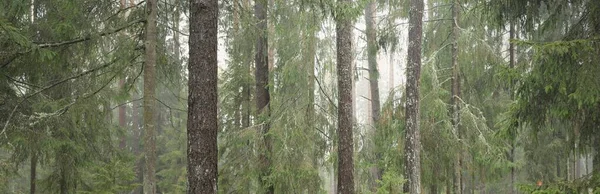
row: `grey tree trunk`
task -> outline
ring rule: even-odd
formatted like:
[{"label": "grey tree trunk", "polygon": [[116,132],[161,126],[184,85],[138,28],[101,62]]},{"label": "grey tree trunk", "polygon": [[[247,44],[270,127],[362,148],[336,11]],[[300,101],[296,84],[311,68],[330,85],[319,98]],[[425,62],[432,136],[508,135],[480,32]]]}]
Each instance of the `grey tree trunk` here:
[{"label": "grey tree trunk", "polygon": [[[242,113],[242,128],[246,128],[250,126],[251,104],[251,83],[247,82],[245,82],[242,91],[242,106],[241,108],[243,112]],[[245,64],[248,71],[248,75],[251,75],[252,69],[251,71],[252,61],[249,57]],[[243,0],[243,9],[250,9],[250,1],[248,0]],[[252,48],[248,47],[244,52],[248,54],[252,52]]]},{"label": "grey tree trunk", "polygon": [[[120,129],[125,129],[126,127],[126,106],[127,105],[123,104],[118,107],[119,126],[122,128]],[[120,137],[119,138],[119,148],[124,150],[125,149],[126,149],[127,142],[126,139],[126,133],[125,133]],[[125,84],[125,80],[124,78],[119,81],[119,87],[122,89],[124,89]]]},{"label": "grey tree trunk", "polygon": [[192,194],[201,193],[217,193],[218,164],[217,145],[218,122],[217,113],[217,105],[218,101],[217,90],[218,73],[217,54],[218,0],[206,0],[202,1],[190,0],[190,16],[189,63],[188,67],[189,75],[188,118],[187,129],[188,141],[188,193]]},{"label": "grey tree trunk", "polygon": [[409,39],[406,74],[407,74],[406,87],[405,124],[406,122],[405,134],[405,177],[408,179],[404,186],[404,192],[412,194],[418,194],[422,193],[421,183],[420,146],[419,107],[419,93],[421,61],[422,33],[422,22],[424,7],[423,0],[411,0],[409,14]]},{"label": "grey tree trunk", "polygon": [[270,97],[268,85],[269,81],[269,53],[267,38],[268,29],[267,24],[267,16],[268,0],[256,0],[254,8],[255,16],[258,21],[257,25],[258,35],[256,44],[255,63],[256,96],[256,103],[259,117],[262,118],[263,124],[261,128],[262,140],[262,150],[259,156],[261,172],[260,171],[259,179],[261,182],[261,186],[265,193],[272,194],[274,193],[274,188],[271,182],[264,178],[267,177],[271,174],[270,170],[271,162],[271,140],[268,134],[270,127],[270,109],[269,105],[270,101]]},{"label": "grey tree trunk", "polygon": [[[141,147],[140,141],[142,136],[142,131],[140,127],[139,116],[139,111],[138,107],[141,105],[138,101],[134,101],[132,105],[132,117],[133,139],[132,150],[136,157],[140,155],[141,151],[140,147]],[[143,184],[144,159],[140,159],[136,162],[135,167],[136,179],[136,183]],[[143,186],[137,186],[134,190],[133,194],[139,194],[143,193]],[[132,95],[132,101],[139,97],[136,95]]]},{"label": "grey tree trunk", "polygon": [[[337,59],[338,93],[338,127],[337,131],[338,135],[338,178],[337,192],[345,194],[350,194],[355,192],[354,188],[353,153],[353,125],[354,121],[353,116],[353,80],[352,78],[353,74],[352,67],[354,59],[352,40],[353,36],[351,18],[346,15],[340,14],[336,16],[336,37]],[[351,4],[352,0],[338,0],[338,6]]]},{"label": "grey tree trunk", "polygon": [[459,100],[460,98],[460,85],[458,57],[458,40],[459,34],[458,27],[459,17],[458,19],[459,7],[459,0],[454,0],[452,7],[452,18],[453,16],[452,25],[452,76],[451,101],[452,125],[453,131],[456,136],[458,144],[458,148],[454,163],[454,189],[456,194],[462,194],[463,190],[462,163],[462,147],[461,132],[459,128],[460,110]]},{"label": "grey tree trunk", "polygon": [[[367,50],[369,73],[370,95],[371,115],[372,123],[374,126],[374,131],[370,134],[374,136],[376,132],[380,115],[380,107],[379,84],[379,75],[377,59],[378,48],[377,44],[376,15],[377,2],[375,0],[371,0],[365,8],[366,33],[367,45]],[[376,191],[377,186],[376,182],[382,178],[381,175],[382,173],[380,168],[376,165],[371,169],[371,174],[373,181],[371,187],[373,191]],[[375,163],[380,160],[380,156],[376,149],[375,149]]]},{"label": "grey tree trunk", "polygon": [[155,129],[155,107],[156,103],[155,96],[155,68],[156,62],[157,16],[157,0],[146,0],[146,7],[147,17],[145,38],[144,42],[145,46],[144,77],[144,89],[143,93],[144,97],[143,101],[144,107],[144,147],[145,165],[143,185],[144,193],[151,194],[156,193],[155,165],[156,161]]},{"label": "grey tree trunk", "polygon": [[[515,66],[515,52],[514,43],[510,42],[509,45],[509,66],[512,70]],[[514,165],[512,168],[511,166],[511,171],[510,178],[511,178],[509,187],[510,189],[510,193],[512,194],[516,193],[514,185],[515,181],[515,170]],[[515,150],[515,136],[511,141],[511,147],[509,157],[510,162],[513,163],[515,162],[514,154]],[[514,21],[510,22],[509,36],[510,40],[514,39],[515,37],[515,28]],[[510,84],[511,86],[509,90],[511,98],[513,98],[514,94],[513,82],[511,79]]]}]

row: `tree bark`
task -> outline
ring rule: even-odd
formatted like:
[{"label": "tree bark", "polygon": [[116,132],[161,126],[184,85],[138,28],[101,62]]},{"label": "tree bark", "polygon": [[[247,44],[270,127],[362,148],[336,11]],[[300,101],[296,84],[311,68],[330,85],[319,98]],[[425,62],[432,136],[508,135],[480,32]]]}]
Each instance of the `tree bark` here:
[{"label": "tree bark", "polygon": [[[509,43],[509,68],[514,69],[515,65],[515,52],[514,43],[510,42]],[[515,170],[514,165],[510,168],[511,172],[510,177],[511,178],[509,187],[510,189],[510,193],[512,194],[516,193],[514,185],[515,181]],[[515,148],[515,138],[514,136],[512,140],[511,138],[511,147],[509,157],[509,161],[514,164],[515,160],[514,156]],[[515,38],[515,27],[514,20],[510,22],[509,36],[510,40],[511,40]],[[510,90],[509,88],[511,99],[514,97],[514,90],[513,85],[514,81],[510,79]]]},{"label": "tree bark", "polygon": [[147,16],[145,40],[144,83],[144,89],[143,93],[144,97],[143,101],[144,105],[144,147],[145,165],[143,185],[144,189],[144,193],[151,194],[156,193],[155,165],[156,161],[155,129],[155,108],[156,103],[155,96],[155,68],[156,62],[157,16],[157,0],[147,0],[146,3],[147,8],[146,11]]},{"label": "tree bark", "polygon": [[[353,73],[352,68],[354,57],[352,41],[353,36],[351,19],[348,15],[340,14],[336,16],[336,38],[337,58],[338,92],[338,127],[337,131],[338,135],[338,178],[337,192],[345,194],[354,193],[353,149],[353,125],[354,121],[353,116],[353,100],[352,96],[353,86]],[[350,0],[338,0],[338,5],[348,5],[353,2]]]},{"label": "tree bark", "polygon": [[419,105],[419,94],[420,76],[421,58],[422,36],[422,22],[424,6],[423,0],[411,0],[409,14],[409,40],[407,62],[406,98],[405,121],[406,125],[405,132],[405,177],[408,179],[404,187],[404,192],[412,194],[419,194],[422,192],[421,183],[420,146]]},{"label": "tree bark", "polygon": [[[126,104],[121,104],[118,109],[119,121],[119,125],[122,130],[125,130],[126,120]],[[126,147],[126,133],[125,133],[120,137],[119,138],[119,148],[124,150]],[[124,11],[127,7],[127,5],[126,0],[120,0],[120,9]],[[125,87],[125,78],[121,78],[119,81],[119,87],[122,91]]]},{"label": "tree bark", "polygon": [[[132,122],[133,134],[133,140],[132,146],[133,152],[137,159],[141,153],[140,144],[141,146],[140,141],[142,136],[142,132],[140,128],[139,119],[139,111],[138,106],[141,104],[138,102],[133,102],[132,107]],[[140,158],[136,162],[135,167],[136,179],[136,183],[143,184],[143,174],[144,168],[143,163],[144,165],[144,160]],[[139,194],[143,193],[143,187],[141,186],[137,186],[134,190],[133,194]],[[134,101],[137,96],[138,95],[132,95]]]},{"label": "tree bark", "polygon": [[189,54],[190,58],[188,67],[189,77],[188,85],[189,89],[188,104],[188,121],[187,125],[188,145],[188,193],[192,194],[201,193],[217,193],[218,164],[217,145],[218,122],[217,113],[217,105],[218,101],[217,90],[218,73],[217,54],[218,0],[209,0],[199,1],[195,0],[190,2],[190,27]]},{"label": "tree bark", "polygon": [[255,63],[256,95],[256,103],[259,116],[263,122],[261,129],[262,139],[262,148],[265,148],[259,153],[260,166],[261,170],[259,178],[262,188],[267,194],[274,194],[274,188],[271,182],[265,179],[271,174],[270,170],[271,162],[271,141],[269,133],[270,123],[270,109],[269,105],[270,101],[270,97],[268,85],[269,81],[269,58],[267,36],[268,29],[267,24],[267,16],[268,0],[256,0],[254,8],[255,16],[258,21],[257,25],[258,35],[256,44]]},{"label": "tree bark", "polygon": [[[372,134],[374,136],[376,132],[380,115],[380,107],[379,84],[379,75],[377,59],[378,48],[377,44],[376,17],[376,13],[377,3],[375,0],[371,0],[365,8],[366,33],[367,45],[367,52],[369,72],[370,95],[371,115],[371,121],[374,126]],[[371,186],[373,191],[376,191],[377,186],[376,182],[382,178],[381,175],[382,173],[380,168],[376,165],[371,169],[371,175],[373,178],[373,183]],[[379,161],[380,155],[375,148],[375,164]]]},{"label": "tree bark", "polygon": [[452,125],[453,131],[456,135],[458,148],[454,163],[454,174],[455,178],[454,185],[454,189],[456,194],[461,194],[463,191],[462,163],[462,147],[461,132],[459,128],[460,110],[459,100],[460,98],[459,76],[458,51],[458,39],[459,35],[458,26],[459,0],[454,0],[452,7],[452,50],[451,48],[452,56],[452,82],[451,95],[452,93],[451,101]]},{"label": "tree bark", "polygon": [[38,157],[36,152],[32,152],[31,158],[30,170],[30,194],[35,194],[36,192],[36,183],[37,171],[37,167]]},{"label": "tree bark", "polygon": [[[126,128],[126,106],[125,104],[121,104],[118,109],[119,121],[119,125],[122,130],[125,130]],[[125,150],[126,148],[127,141],[126,140],[126,133],[125,133],[120,137],[119,142],[119,148]],[[119,82],[119,87],[122,89],[124,89],[125,83],[125,79],[121,79]]]}]

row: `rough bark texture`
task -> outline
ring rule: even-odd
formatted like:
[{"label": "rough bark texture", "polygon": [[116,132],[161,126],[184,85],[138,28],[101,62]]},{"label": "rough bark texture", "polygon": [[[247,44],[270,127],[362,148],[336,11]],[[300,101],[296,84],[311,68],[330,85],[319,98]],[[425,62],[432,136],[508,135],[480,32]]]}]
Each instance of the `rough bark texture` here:
[{"label": "rough bark texture", "polygon": [[459,77],[458,50],[458,37],[459,35],[458,26],[459,0],[454,0],[452,7],[452,16],[453,20],[452,29],[452,68],[451,101],[452,125],[453,131],[458,141],[458,150],[454,162],[454,190],[456,194],[461,194],[463,190],[462,185],[463,185],[462,168],[462,150],[461,133],[459,127],[460,109],[459,102],[460,96]]},{"label": "rough bark texture", "polygon": [[421,182],[420,148],[419,107],[419,94],[420,76],[421,58],[422,36],[422,22],[424,5],[423,0],[411,0],[409,15],[409,40],[407,62],[406,96],[405,119],[406,126],[405,131],[405,177],[408,179],[404,187],[405,192],[412,194],[418,194],[422,193]]},{"label": "rough bark texture", "polygon": [[151,194],[156,193],[155,165],[156,161],[155,129],[155,107],[156,103],[155,96],[155,68],[156,62],[157,16],[157,0],[147,0],[146,3],[147,20],[146,24],[145,43],[144,80],[144,89],[143,93],[144,97],[143,101],[144,105],[144,145],[145,165],[143,185],[144,193]]},{"label": "rough bark texture", "polygon": [[268,134],[270,126],[269,124],[270,110],[269,106],[270,98],[268,85],[269,81],[269,67],[267,34],[268,30],[267,23],[267,0],[256,0],[254,8],[255,16],[258,21],[257,25],[258,35],[256,44],[255,63],[256,97],[256,104],[258,112],[260,118],[262,118],[263,124],[261,128],[263,148],[259,156],[261,170],[259,179],[261,182],[261,186],[265,193],[271,194],[274,193],[274,186],[265,178],[270,175],[270,171],[271,159],[270,161],[272,147],[270,138]]},{"label": "rough bark texture", "polygon": [[188,193],[192,194],[201,193],[217,193],[218,164],[217,145],[218,119],[217,121],[217,78],[218,74],[217,55],[218,0],[190,0],[190,21],[189,56],[190,56],[188,68],[189,73],[188,120],[187,124],[188,146],[187,152],[188,160]]},{"label": "rough bark texture", "polygon": [[[344,194],[354,193],[353,152],[353,104],[352,92],[353,90],[352,67],[354,58],[352,40],[353,35],[352,30],[353,30],[351,21],[349,17],[345,15],[336,15],[336,38],[337,58],[338,92],[339,99],[338,102],[338,127],[337,131],[338,135],[338,178],[337,192]],[[338,0],[338,4],[349,4],[352,0]]]},{"label": "rough bark texture", "polygon": [[37,153],[33,152],[31,156],[30,170],[30,194],[35,194],[36,192],[36,184],[37,170],[37,166],[38,158]]}]

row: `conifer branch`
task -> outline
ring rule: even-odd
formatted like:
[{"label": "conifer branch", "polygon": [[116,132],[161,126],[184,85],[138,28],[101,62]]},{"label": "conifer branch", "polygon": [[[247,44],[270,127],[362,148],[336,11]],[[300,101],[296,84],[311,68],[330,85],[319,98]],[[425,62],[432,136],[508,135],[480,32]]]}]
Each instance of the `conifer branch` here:
[{"label": "conifer branch", "polygon": [[38,44],[36,45],[40,48],[49,48],[62,46],[66,45],[73,44],[90,40],[96,37],[101,37],[114,34],[126,29],[133,25],[141,22],[145,22],[145,20],[143,19],[138,19],[128,23],[128,24],[115,29],[110,30],[108,31],[93,35],[89,35],[71,40],[61,42],[49,43],[44,43]]}]

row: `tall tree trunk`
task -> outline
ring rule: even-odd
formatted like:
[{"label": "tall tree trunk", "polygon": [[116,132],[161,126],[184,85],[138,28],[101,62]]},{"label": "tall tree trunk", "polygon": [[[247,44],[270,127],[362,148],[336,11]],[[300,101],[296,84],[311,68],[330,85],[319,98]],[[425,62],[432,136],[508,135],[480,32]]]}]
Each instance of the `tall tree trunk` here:
[{"label": "tall tree trunk", "polygon": [[[515,48],[514,43],[510,42],[509,45],[509,68],[513,69],[515,66]],[[514,184],[515,182],[515,169],[514,165],[511,166],[510,183],[509,187],[510,189],[510,193],[512,194],[516,193]],[[515,153],[515,145],[516,137],[512,137],[511,141],[511,145],[509,157],[509,161],[514,164],[515,160],[514,151]],[[514,21],[511,21],[509,25],[510,25],[509,33],[509,37],[511,41],[515,38],[515,26]],[[510,90],[509,88],[511,99],[514,97],[514,90],[513,85],[514,81],[510,79]]]},{"label": "tall tree trunk", "polygon": [[432,169],[433,175],[431,178],[430,193],[433,194],[437,194],[439,193],[438,188],[438,183],[439,185],[438,178],[440,176],[439,171],[438,163],[434,163],[432,166]]},{"label": "tall tree trunk", "polygon": [[258,21],[257,28],[259,33],[258,34],[256,45],[255,62],[256,96],[256,102],[258,113],[264,123],[261,128],[262,140],[262,147],[264,148],[261,152],[259,156],[261,170],[259,179],[261,182],[262,189],[264,189],[265,193],[272,194],[274,193],[274,188],[271,182],[265,179],[271,174],[270,170],[271,162],[271,150],[272,150],[270,137],[268,134],[270,126],[270,109],[269,105],[270,101],[270,97],[268,85],[269,81],[269,58],[267,36],[268,31],[267,22],[267,16],[268,0],[256,0],[254,8],[256,18]]},{"label": "tall tree trunk", "polygon": [[188,85],[189,89],[188,106],[188,122],[187,126],[188,144],[188,193],[192,194],[201,193],[217,193],[217,185],[218,171],[217,166],[218,160],[217,149],[217,134],[218,130],[217,105],[218,101],[217,90],[217,79],[218,73],[217,54],[218,0],[206,0],[204,1],[190,1],[190,25],[189,54],[190,58],[188,68],[190,75]]},{"label": "tall tree trunk", "polygon": [[[365,8],[366,33],[367,45],[367,49],[369,72],[370,95],[371,115],[371,120],[374,126],[374,131],[370,134],[374,136],[376,132],[380,115],[380,107],[379,84],[379,75],[377,59],[378,48],[377,44],[376,15],[377,2],[375,0],[371,0]],[[371,175],[373,178],[373,185],[371,185],[373,191],[376,191],[377,184],[375,183],[381,179],[381,170],[376,164],[371,170]],[[375,148],[375,163],[380,160],[380,155]]]},{"label": "tall tree trunk", "polygon": [[[338,127],[337,131],[338,135],[338,178],[337,192],[347,194],[354,193],[353,152],[354,148],[353,143],[353,100],[352,96],[353,86],[353,73],[352,68],[354,57],[352,41],[353,35],[351,18],[347,15],[340,14],[336,16],[336,38],[337,58],[338,92]],[[353,0],[338,0],[338,6],[351,4]]]},{"label": "tall tree trunk", "polygon": [[31,154],[30,172],[30,194],[35,194],[36,192],[36,183],[37,171],[37,167],[38,157],[36,152],[34,150]]},{"label": "tall tree trunk", "polygon": [[[118,109],[119,123],[120,128],[123,130],[125,129],[126,117],[125,119],[126,113],[126,104],[121,104]],[[125,149],[126,147],[126,133],[125,133],[120,137],[119,138],[119,148],[121,149]],[[125,10],[127,8],[127,4],[126,0],[120,0],[120,8],[121,10]],[[122,91],[125,87],[125,78],[121,78],[119,81],[119,87]]]},{"label": "tall tree trunk", "polygon": [[[247,80],[243,83],[242,94],[242,127],[247,129],[250,125],[251,105],[251,86],[252,84],[248,81]],[[252,61],[249,57],[248,59],[244,64],[245,66],[248,71],[248,75],[252,75]],[[250,1],[248,0],[243,0],[243,5],[245,10],[250,9]],[[252,54],[252,49],[253,48],[249,47],[244,51],[248,56],[251,52]]]},{"label": "tall tree trunk", "polygon": [[451,183],[453,183],[452,179],[453,175],[453,170],[451,175],[449,171],[449,170],[447,170],[445,171],[446,175],[446,181],[445,179],[446,186],[446,194],[451,194],[453,189],[453,184]]},{"label": "tall tree trunk", "polygon": [[155,167],[156,159],[155,130],[155,106],[156,102],[155,97],[155,66],[156,62],[157,16],[157,0],[147,0],[146,3],[147,20],[146,25],[145,44],[144,79],[144,89],[143,93],[144,97],[143,104],[144,102],[144,147],[145,165],[143,185],[144,189],[144,193],[155,194],[156,190]]},{"label": "tall tree trunk", "polygon": [[[122,130],[125,130],[126,126],[126,106],[127,105],[123,104],[119,106],[118,112],[119,118],[119,125]],[[127,142],[126,139],[127,133],[125,133],[120,137],[119,142],[119,148],[124,150],[126,147]],[[125,80],[124,78],[119,81],[119,86],[121,89],[125,89]]]},{"label": "tall tree trunk", "polygon": [[[138,158],[135,165],[136,183],[141,184],[143,183],[144,160],[138,157],[142,153],[140,148],[141,144],[140,142],[142,134],[139,121],[139,111],[138,107],[141,103],[134,101],[132,105],[132,116],[133,140],[132,147],[134,155]],[[137,186],[134,190],[134,194],[139,194],[143,193],[143,186]],[[131,100],[136,100],[137,95],[133,95]]]},{"label": "tall tree trunk", "polygon": [[406,99],[405,116],[406,122],[405,134],[405,176],[407,180],[404,187],[404,192],[412,194],[420,194],[422,191],[421,185],[420,144],[420,137],[419,117],[420,112],[419,101],[420,70],[421,64],[422,30],[422,22],[424,7],[423,0],[411,0],[409,14],[409,38],[406,74],[407,74],[406,87]]},{"label": "tall tree trunk", "polygon": [[451,99],[452,127],[457,139],[458,147],[457,153],[455,157],[454,166],[454,173],[455,179],[454,186],[456,194],[461,194],[463,191],[462,162],[462,146],[461,133],[459,128],[460,110],[459,102],[460,96],[459,77],[458,50],[458,37],[459,35],[458,26],[459,0],[454,0],[452,7],[452,15],[453,19],[452,24],[452,86],[451,91],[452,95]]}]

